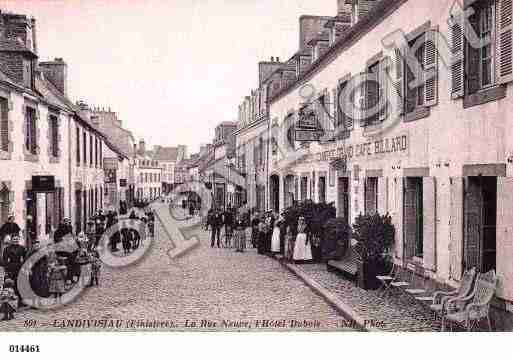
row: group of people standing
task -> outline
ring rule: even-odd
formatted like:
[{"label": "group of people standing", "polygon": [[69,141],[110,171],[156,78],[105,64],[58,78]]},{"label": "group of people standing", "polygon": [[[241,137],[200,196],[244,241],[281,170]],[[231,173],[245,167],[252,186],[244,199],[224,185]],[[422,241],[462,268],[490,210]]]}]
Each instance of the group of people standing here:
[{"label": "group of people standing", "polygon": [[[255,213],[250,221],[250,213],[237,211],[229,206],[225,211],[210,209],[207,216],[206,229],[211,229],[211,247],[235,248],[239,252],[243,252],[246,248],[246,242],[250,237],[253,248],[257,248],[258,254],[271,254],[276,255],[281,254],[285,260],[300,262],[313,260],[311,246],[312,236],[305,218],[301,216],[296,223],[286,223],[283,217],[271,211],[264,213]],[[221,238],[221,231],[224,226],[224,244]]]},{"label": "group of people standing", "polygon": [[299,217],[297,223],[287,223],[282,216],[271,211],[263,214],[255,214],[251,222],[252,232],[252,240],[253,246],[256,246],[259,254],[271,254],[276,255],[281,254],[285,260],[299,262],[312,260],[311,241],[312,236],[304,217]]},{"label": "group of people standing", "polygon": [[[17,280],[21,269],[26,261],[41,250],[45,249],[45,253],[33,263],[29,273],[29,281],[34,294],[41,298],[58,298],[71,289],[78,281],[85,265],[89,267],[91,275],[91,279],[87,286],[98,286],[100,281],[101,262],[99,253],[97,249],[104,234],[109,234],[108,245],[112,253],[120,251],[117,245],[121,244],[125,255],[138,248],[142,239],[140,233],[135,229],[126,227],[115,211],[111,210],[106,213],[100,210],[87,221],[85,232],[75,233],[70,218],[63,218],[55,231],[51,235],[54,244],[58,244],[71,237],[77,245],[73,253],[46,248],[52,241],[45,243],[35,241],[28,247],[21,244],[22,231],[15,221],[14,215],[10,215],[7,222],[0,227],[0,314],[4,314],[0,320],[9,320],[13,319],[15,311],[26,304],[21,300],[17,286]],[[132,209],[129,219],[142,220],[146,225],[150,236],[154,236],[154,226],[155,216],[152,210],[148,210],[141,216],[137,216]],[[109,228],[119,223],[119,227],[111,234],[106,232]]]},{"label": "group of people standing", "polygon": [[[225,248],[235,248],[236,252],[244,252],[246,249],[246,228],[248,228],[249,220],[249,215],[242,211],[228,206],[226,210],[222,211],[218,209],[211,209],[208,211],[206,225],[206,230],[211,229],[211,246],[212,248],[217,244],[218,249],[222,246]],[[221,236],[221,230],[224,226],[224,243],[222,243]]]}]

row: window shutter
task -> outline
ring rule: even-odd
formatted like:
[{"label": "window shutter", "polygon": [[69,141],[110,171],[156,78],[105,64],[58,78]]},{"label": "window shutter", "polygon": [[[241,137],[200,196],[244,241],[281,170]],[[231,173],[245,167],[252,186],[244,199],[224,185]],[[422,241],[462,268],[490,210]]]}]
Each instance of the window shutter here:
[{"label": "window shutter", "polygon": [[412,258],[415,254],[415,246],[417,234],[417,192],[414,186],[410,187],[409,188],[408,183],[405,178],[403,178],[404,184],[403,212],[404,214],[403,222],[404,230],[404,254],[405,258]]},{"label": "window shutter", "polygon": [[450,20],[450,25],[451,53],[451,97],[454,99],[463,97],[464,93],[464,43],[463,30],[461,22],[454,20]]},{"label": "window shutter", "polygon": [[402,177],[394,177],[391,185],[392,189],[391,192],[392,194],[391,205],[393,209],[392,214],[392,222],[397,230],[395,234],[394,249],[395,257],[402,260],[404,256],[404,244],[403,239],[404,231],[401,229],[404,227],[403,218],[404,216],[402,204],[403,204],[403,193],[404,195],[403,187],[404,185]]},{"label": "window shutter", "polygon": [[58,118],[54,117],[51,117],[52,131],[52,153],[54,157],[58,157],[59,155],[59,125]]},{"label": "window shutter", "polygon": [[404,62],[399,49],[395,49],[394,54],[394,71],[395,73],[393,85],[396,93],[396,99],[397,113],[400,117],[400,115],[404,114]]},{"label": "window shutter", "polygon": [[330,139],[332,138],[332,134],[333,128],[331,118],[331,101],[330,94],[326,89],[324,92],[325,97],[324,108],[324,127],[325,131],[330,133]]},{"label": "window shutter", "polygon": [[450,278],[460,281],[462,272],[462,256],[463,234],[463,178],[458,177],[451,178],[450,206],[451,210],[450,221]]},{"label": "window shutter", "polygon": [[25,120],[25,147],[27,151],[30,151],[30,135],[31,137],[30,116],[29,109],[25,106],[23,106],[24,111],[23,112]]},{"label": "window shutter", "polygon": [[[345,130],[351,131],[354,127],[354,122],[356,111],[356,105],[355,101],[356,97],[356,89],[354,89],[352,93],[348,95],[348,101],[351,106],[353,106],[353,110],[351,111],[346,107],[348,106],[343,106],[341,110],[343,114],[343,118],[345,122]],[[342,88],[340,89],[344,89],[347,85],[347,83],[344,83]]]},{"label": "window shutter", "polygon": [[388,102],[388,78],[387,74],[388,64],[388,58],[384,58],[379,64],[379,68],[378,72],[379,80],[380,95],[378,100],[380,109],[379,114],[379,121],[383,121],[386,119],[388,110],[387,106]]},{"label": "window shutter", "polygon": [[513,253],[513,243],[511,240],[511,234],[513,223],[513,211],[511,205],[513,202],[513,178],[509,177],[497,177],[497,253],[504,253],[509,255],[501,255],[497,256],[497,274],[508,280],[499,281],[497,292],[498,296],[507,300],[513,300],[513,283],[510,279],[513,278],[513,264],[511,260],[511,253]]},{"label": "window shutter", "polygon": [[332,119],[334,126],[335,132],[337,133],[340,131],[339,126],[339,100],[338,96],[339,94],[338,90],[338,86],[332,90],[333,100],[333,119]]},{"label": "window shutter", "polygon": [[9,141],[8,114],[8,101],[3,99],[0,99],[0,114],[1,112],[0,119],[0,135],[1,145],[0,149],[3,151],[8,151],[9,149]]},{"label": "window shutter", "polygon": [[437,243],[436,234],[436,213],[437,209],[436,194],[436,177],[424,177],[423,180],[423,259],[424,267],[430,270],[436,271],[437,262],[436,253],[436,247]]},{"label": "window shutter", "polygon": [[[364,93],[365,95],[364,104],[365,102],[364,111],[365,115],[362,122],[362,126],[367,126],[375,123],[380,113],[373,113],[376,107],[378,99],[379,84],[374,81],[365,81],[365,89]],[[376,75],[380,76],[379,75],[376,70]],[[371,72],[369,69],[369,75]]]},{"label": "window shutter", "polygon": [[26,107],[25,113],[26,123],[26,148],[30,153],[35,154],[37,150],[36,137],[35,111]]},{"label": "window shutter", "polygon": [[425,83],[424,89],[425,93],[425,106],[433,106],[437,104],[438,100],[438,62],[436,38],[437,29],[433,29],[426,33],[425,41],[424,56],[424,66],[425,74],[430,76],[426,78]]},{"label": "window shutter", "polygon": [[378,190],[377,188],[378,196],[378,201],[377,205],[378,211],[381,215],[388,213],[388,177],[379,177],[378,180]]},{"label": "window shutter", "polygon": [[498,52],[497,50],[498,57],[497,61],[498,65],[498,82],[502,84],[513,81],[513,24],[513,0],[498,0],[498,5],[497,9],[498,13],[497,20],[498,18]]},{"label": "window shutter", "polygon": [[481,213],[483,202],[481,187],[473,182],[468,182],[466,186],[464,201],[464,252],[464,268],[467,269],[475,268],[479,270],[481,269],[481,248],[482,226],[482,213]]},{"label": "window shutter", "polygon": [[[466,61],[467,69],[466,74],[468,94],[476,93],[480,88],[479,77],[479,68],[480,64],[479,57],[479,48],[475,48],[468,44],[467,45],[467,63]],[[479,33],[479,18],[475,12],[469,19],[470,24],[474,29],[475,33]]]}]

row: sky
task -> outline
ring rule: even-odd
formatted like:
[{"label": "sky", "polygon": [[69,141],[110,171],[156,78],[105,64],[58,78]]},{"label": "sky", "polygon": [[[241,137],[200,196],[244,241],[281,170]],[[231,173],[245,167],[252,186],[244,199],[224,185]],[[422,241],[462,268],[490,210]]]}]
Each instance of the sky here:
[{"label": "sky", "polygon": [[60,56],[68,65],[68,81],[69,95],[72,100],[83,100],[91,106],[109,107],[116,112],[126,128],[132,131],[137,140],[142,138],[150,145],[174,146],[180,144],[188,145],[189,153],[198,151],[200,145],[212,141],[216,124],[237,119],[238,105],[251,89],[258,86],[258,62],[269,60],[271,56],[287,59],[297,51],[299,44],[299,17],[305,14],[335,16],[337,0],[185,0],[0,0],[0,9],[36,17],[39,57],[42,62]]}]

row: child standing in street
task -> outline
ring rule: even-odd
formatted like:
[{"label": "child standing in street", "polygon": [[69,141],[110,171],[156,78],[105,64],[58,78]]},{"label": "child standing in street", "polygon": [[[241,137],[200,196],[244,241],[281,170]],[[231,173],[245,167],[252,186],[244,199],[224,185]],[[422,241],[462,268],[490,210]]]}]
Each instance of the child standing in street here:
[{"label": "child standing in street", "polygon": [[51,253],[49,257],[48,272],[49,286],[49,290],[50,294],[56,298],[61,297],[64,292],[65,294],[65,281],[67,273],[67,267],[60,262],[55,253]]},{"label": "child standing in street", "polygon": [[90,286],[99,286],[99,280],[101,268],[101,262],[99,257],[99,253],[95,250],[91,253],[91,259],[90,257],[92,268],[91,277],[91,281]]},{"label": "child standing in street", "polygon": [[18,298],[14,290],[14,282],[11,278],[6,279],[2,289],[0,291],[0,311],[3,315],[2,321],[8,321],[14,319],[14,314],[16,311],[18,302]]}]

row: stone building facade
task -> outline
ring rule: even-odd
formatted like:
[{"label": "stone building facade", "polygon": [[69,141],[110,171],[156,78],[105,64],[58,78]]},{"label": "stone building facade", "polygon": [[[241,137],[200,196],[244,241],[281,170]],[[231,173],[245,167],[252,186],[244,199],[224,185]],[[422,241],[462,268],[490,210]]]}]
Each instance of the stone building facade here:
[{"label": "stone building facade", "polygon": [[[390,213],[396,228],[394,258],[397,263],[415,262],[422,265],[433,280],[457,286],[465,269],[475,267],[480,271],[495,269],[499,277],[496,306],[509,311],[513,308],[513,269],[510,258],[513,254],[509,236],[513,223],[512,179],[513,145],[510,134],[513,130],[508,114],[512,103],[510,96],[513,77],[511,16],[513,10],[511,1],[495,0],[464,1],[463,6],[475,14],[463,22],[462,9],[428,1],[383,0],[371,2],[352,1],[349,26],[339,23],[340,33],[330,35],[335,39],[326,50],[312,53],[313,60],[294,82],[276,89],[270,100],[270,117],[282,133],[288,129],[287,121],[301,127],[306,114],[313,113],[318,125],[330,117],[323,125],[325,132],[343,128],[324,140],[306,143],[289,142],[291,151],[277,151],[271,155],[269,197],[275,196],[278,209],[283,209],[294,199],[310,199],[335,203],[338,214],[351,224],[360,213]],[[476,49],[463,35],[470,29],[480,38],[492,38],[490,42]],[[367,80],[347,90],[356,74],[375,74],[374,81]],[[412,70],[405,60],[405,55],[417,59],[421,69]],[[382,39],[397,29],[401,29],[406,37]],[[305,101],[304,86],[314,90],[310,102]],[[336,31],[336,21],[324,24],[329,31]],[[340,100],[341,94],[356,106],[350,107]],[[302,153],[299,161],[291,162],[292,153]],[[379,103],[379,111],[370,112]],[[418,76],[423,81],[413,82]]]},{"label": "stone building facade", "polygon": [[[36,21],[23,15],[0,12],[0,136],[1,140],[0,153],[0,225],[4,223],[8,214],[12,212],[23,231],[22,243],[30,248],[36,241],[44,242],[50,240],[52,232],[64,216],[72,220],[76,232],[82,231],[89,215],[102,206],[104,175],[102,163],[109,141],[105,134],[93,127],[88,116],[81,107],[71,102],[67,92],[67,64],[60,58],[45,62],[39,62],[37,50]],[[111,146],[114,152],[119,153],[115,146]]]}]

